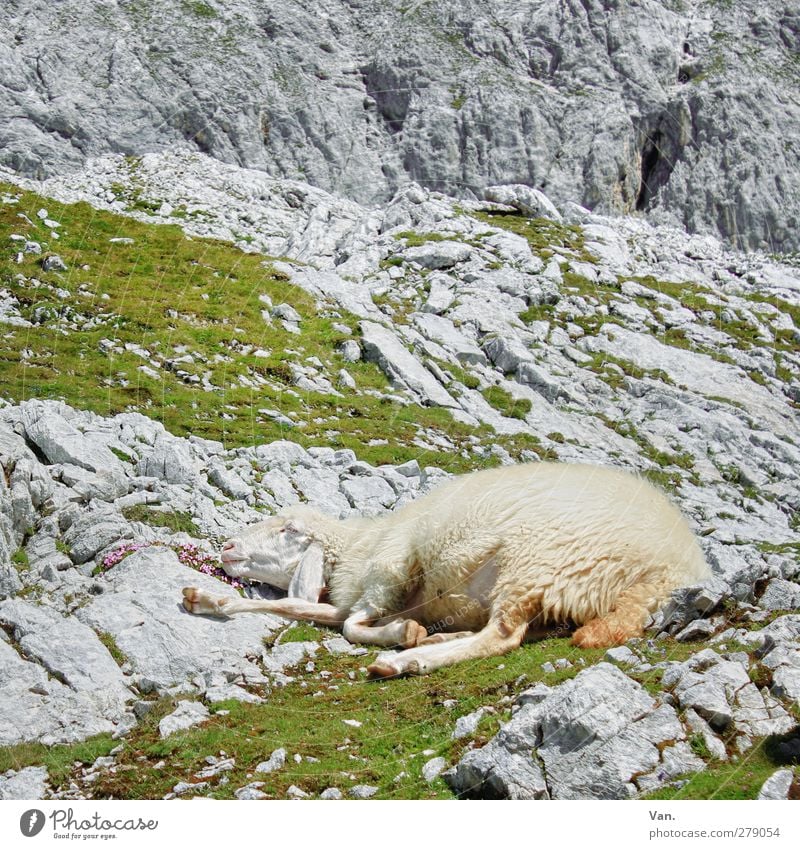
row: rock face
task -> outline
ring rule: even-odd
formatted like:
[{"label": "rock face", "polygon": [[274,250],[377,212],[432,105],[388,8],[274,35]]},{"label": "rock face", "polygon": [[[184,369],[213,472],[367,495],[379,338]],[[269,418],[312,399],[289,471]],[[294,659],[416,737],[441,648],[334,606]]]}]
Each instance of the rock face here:
[{"label": "rock face", "polygon": [[424,368],[419,363],[388,329],[372,322],[364,321],[361,325],[363,336],[363,344],[366,358],[376,362],[391,378],[412,391],[422,403],[443,406],[454,406],[453,400],[431,373]]},{"label": "rock face", "polygon": [[[132,4],[63,0],[56,5],[23,0],[7,5],[0,63],[0,162],[37,178],[79,167],[85,157],[110,152],[136,154],[183,145],[278,176],[297,178],[364,202],[385,200],[409,180],[456,195],[478,194],[496,184],[525,183],[561,203],[571,200],[606,212],[650,211],[697,229],[711,229],[746,246],[797,248],[799,107],[794,97],[800,20],[789,4],[775,0],[722,4],[698,0],[505,4],[501,2],[307,2],[262,6],[237,0]],[[70,38],[53,40],[67,26]]]},{"label": "rock face", "polygon": [[24,660],[14,648],[0,640],[0,745],[6,746],[34,740],[48,745],[77,742],[97,734],[116,731],[124,719],[118,706],[103,704],[103,697],[94,690],[74,689],[49,676],[42,665]]}]

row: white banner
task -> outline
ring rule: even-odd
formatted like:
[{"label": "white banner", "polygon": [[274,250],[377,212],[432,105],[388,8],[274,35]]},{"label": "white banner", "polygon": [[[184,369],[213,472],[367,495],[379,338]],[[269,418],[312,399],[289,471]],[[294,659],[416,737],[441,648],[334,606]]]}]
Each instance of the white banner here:
[{"label": "white banner", "polygon": [[0,848],[10,849],[73,844],[125,847],[230,847],[237,844],[258,847],[341,849],[366,846],[382,849],[440,846],[493,849],[514,844],[571,847],[602,845],[617,849],[652,847],[786,847],[800,845],[800,809],[789,802],[719,801],[671,802],[562,802],[296,801],[248,802],[196,800],[192,801],[150,801],[0,802]]}]

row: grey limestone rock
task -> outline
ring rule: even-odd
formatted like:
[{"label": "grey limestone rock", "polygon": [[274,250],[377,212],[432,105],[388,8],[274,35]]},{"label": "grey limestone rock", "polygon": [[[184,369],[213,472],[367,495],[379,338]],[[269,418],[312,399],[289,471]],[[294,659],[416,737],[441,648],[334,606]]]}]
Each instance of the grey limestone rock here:
[{"label": "grey limestone rock", "polygon": [[775,702],[765,690],[760,691],[750,678],[746,667],[738,661],[726,659],[710,649],[704,649],[688,660],[666,670],[662,680],[663,684],[668,687],[674,686],[674,693],[682,708],[692,708],[709,723],[712,729],[719,731],[732,727],[740,733],[751,736],[763,736],[783,733],[791,729],[794,724],[791,717],[781,705]]},{"label": "grey limestone rock", "polygon": [[406,261],[416,263],[424,268],[433,270],[448,269],[460,263],[466,262],[470,258],[471,251],[470,247],[460,242],[440,241],[432,241],[422,245],[406,249],[403,254]]},{"label": "grey limestone rock", "polygon": [[343,794],[338,788],[334,787],[329,787],[324,790],[320,795],[320,799],[331,800],[339,800],[343,798]]},{"label": "grey limestone rock", "polygon": [[627,646],[618,646],[607,651],[605,655],[606,660],[613,662],[620,663],[624,665],[636,665],[641,662],[641,658],[637,655]]},{"label": "grey limestone rock", "polygon": [[358,362],[361,358],[361,348],[357,341],[350,339],[352,340],[345,340],[339,347],[340,352],[344,360],[351,363]]},{"label": "grey limestone rock", "polygon": [[21,538],[14,526],[13,517],[13,507],[11,495],[5,479],[5,475],[0,472],[0,599],[15,595],[22,587],[22,583],[16,569],[12,566],[11,558],[14,553]]},{"label": "grey limestone rock", "polygon": [[361,799],[365,799],[370,798],[376,794],[379,788],[371,785],[355,785],[349,789],[348,793],[352,798]]},{"label": "grey limestone rock", "polygon": [[800,607],[800,587],[797,583],[779,578],[771,578],[764,591],[758,600],[758,606],[766,610],[789,610]]},{"label": "grey limestone rock", "polygon": [[21,406],[23,422],[27,439],[37,447],[50,463],[62,463],[80,467],[91,472],[103,472],[117,476],[124,476],[124,471],[121,463],[102,441],[80,431],[59,412],[59,406],[51,403],[29,402]]},{"label": "grey limestone rock", "polygon": [[41,261],[42,268],[45,272],[60,271],[67,271],[68,269],[67,265],[59,255],[55,254],[51,254],[44,257]]},{"label": "grey limestone rock", "polygon": [[[516,12],[501,3],[445,2],[436,4],[315,2],[265,8],[233,0],[186,11],[179,0],[164,3],[162,16],[140,16],[125,4],[61,0],[58,5],[19,3],[6,9],[7,32],[26,31],[24,40],[5,39],[0,68],[0,162],[37,178],[77,167],[88,157],[112,151],[134,155],[183,146],[277,176],[301,179],[371,204],[403,191],[384,227],[414,224],[415,209],[427,205],[423,185],[468,197],[482,195],[486,187],[527,215],[553,213],[535,194],[542,189],[561,206],[571,201],[608,213],[641,210],[702,230],[718,232],[745,245],[784,250],[796,249],[797,181],[793,144],[800,120],[791,66],[800,27],[794,9],[783,2],[695,3],[544,3]],[[329,219],[321,209],[308,233],[299,233],[296,241],[324,238]],[[79,22],[55,52],[51,42],[60,17]],[[285,204],[303,204],[309,190],[298,185]],[[48,56],[46,70],[36,57]]]},{"label": "grey limestone rock", "polygon": [[663,609],[660,627],[673,633],[678,632],[700,617],[711,612],[726,596],[728,588],[724,581],[712,577],[710,580],[696,586],[676,590]]},{"label": "grey limestone rock", "polygon": [[34,800],[43,799],[47,791],[48,772],[46,767],[30,766],[17,771],[10,770],[0,776],[0,800]]},{"label": "grey limestone rock", "polygon": [[761,788],[757,798],[760,800],[784,800],[788,798],[789,792],[794,779],[794,775],[792,769],[780,769],[773,773],[765,782]]},{"label": "grey limestone rock", "polygon": [[38,741],[48,745],[59,743],[73,743],[101,733],[113,733],[122,717],[118,706],[114,706],[108,711],[104,711],[98,701],[84,691],[78,692],[48,675],[43,666],[23,659],[12,646],[0,639],[0,745],[8,746],[27,741]]},{"label": "grey limestone rock", "polygon": [[430,313],[438,315],[446,312],[454,300],[454,295],[452,281],[444,275],[431,276],[430,283],[430,287],[427,299],[421,308],[423,313]]},{"label": "grey limestone rock", "polygon": [[519,184],[491,186],[486,188],[484,194],[487,200],[513,207],[526,217],[533,218],[545,217],[560,221],[561,215],[551,201],[541,192],[529,186]]},{"label": "grey limestone rock", "polygon": [[794,665],[782,665],[777,668],[773,675],[773,682],[770,689],[772,694],[777,697],[790,700],[795,703],[800,702],[800,666]]},{"label": "grey limestone rock", "polygon": [[426,762],[422,768],[422,775],[425,781],[430,783],[438,777],[445,768],[446,762],[445,758],[441,757],[436,757]]},{"label": "grey limestone rock", "polygon": [[707,638],[712,635],[720,623],[713,619],[698,619],[691,622],[674,635],[677,642],[684,642],[698,640]]},{"label": "grey limestone rock", "polygon": [[272,752],[268,760],[261,762],[255,767],[255,771],[259,773],[270,773],[280,769],[284,766],[287,756],[287,751],[283,748],[279,748]]},{"label": "grey limestone rock", "polygon": [[187,729],[203,722],[210,717],[208,709],[201,703],[187,700],[179,701],[177,709],[159,721],[159,733],[161,737],[165,738],[179,731]]},{"label": "grey limestone rock", "polygon": [[263,614],[240,614],[227,620],[190,614],[182,608],[182,588],[194,586],[218,595],[236,595],[235,590],[213,578],[182,565],[170,548],[144,548],[129,556],[103,576],[98,582],[103,591],[77,612],[78,618],[95,629],[109,632],[131,665],[134,679],[145,679],[155,688],[166,689],[186,682],[210,669],[234,677],[240,675],[248,682],[261,683],[265,680],[259,669],[247,659],[247,655],[258,656],[263,649],[262,638],[278,625],[278,618]]},{"label": "grey limestone rock", "polygon": [[673,707],[657,702],[636,683],[608,663],[600,663],[550,691],[537,701],[524,704],[485,747],[467,753],[456,767],[444,775],[451,787],[460,795],[483,797],[524,798],[628,798],[638,792],[640,776],[650,776],[642,785],[654,786],[676,773],[677,766],[702,769],[702,763],[683,747],[669,756],[661,752],[662,744],[669,742],[675,747],[686,737]]},{"label": "grey limestone rock", "polygon": [[251,783],[241,788],[237,789],[234,794],[238,800],[259,800],[267,798],[266,794],[262,792],[259,788],[263,786],[264,782],[251,782]]},{"label": "grey limestone rock", "polygon": [[119,514],[109,509],[87,512],[71,525],[64,535],[64,542],[69,548],[71,560],[77,564],[83,564],[95,557],[99,552],[115,543],[133,538],[133,531],[129,523]]},{"label": "grey limestone rock", "polygon": [[441,345],[455,356],[459,362],[470,364],[482,364],[486,362],[486,357],[474,341],[468,338],[457,328],[451,320],[445,317],[429,313],[418,313],[411,316],[414,325],[421,332],[424,337]]},{"label": "grey limestone rock", "polygon": [[265,668],[270,672],[281,673],[287,669],[298,665],[307,657],[313,657],[319,649],[319,643],[308,641],[282,643],[276,645],[264,653],[263,660]]},{"label": "grey limestone rock", "polygon": [[296,785],[290,785],[286,792],[286,797],[292,799],[302,799],[309,798],[309,794]]},{"label": "grey limestone rock", "polygon": [[423,403],[447,407],[455,407],[456,403],[446,390],[418,361],[401,343],[389,329],[370,321],[362,321],[361,325],[365,358],[378,364],[391,380],[396,381],[410,389]]},{"label": "grey limestone rock", "polygon": [[209,469],[208,474],[209,481],[216,486],[232,499],[237,500],[246,500],[252,496],[252,487],[247,484],[234,470],[226,468],[223,463],[213,463]]},{"label": "grey limestone rock", "polygon": [[351,479],[344,479],[339,486],[352,506],[360,512],[373,515],[381,513],[394,504],[397,499],[397,495],[390,485],[381,477],[358,476]]},{"label": "grey limestone rock", "polygon": [[138,474],[145,476],[158,478],[169,483],[178,484],[190,484],[196,481],[198,474],[198,464],[187,447],[180,440],[172,439],[166,440],[160,439],[150,452],[144,453],[138,464]]},{"label": "grey limestone rock", "polygon": [[33,605],[19,598],[0,603],[0,623],[13,629],[14,636],[26,657],[35,659],[50,673],[73,690],[83,693],[107,710],[122,710],[125,702],[134,698],[119,667],[93,630],[73,617],[64,617],[44,607]]},{"label": "grey limestone rock", "polygon": [[713,757],[718,760],[724,761],[728,759],[726,748],[723,742],[712,730],[707,722],[694,709],[690,708],[685,711],[684,717],[688,730],[696,734],[700,734],[704,741],[708,750]]},{"label": "grey limestone rock", "polygon": [[474,734],[482,718],[487,712],[486,707],[481,707],[471,713],[458,718],[453,731],[451,735],[452,739],[459,739]]}]

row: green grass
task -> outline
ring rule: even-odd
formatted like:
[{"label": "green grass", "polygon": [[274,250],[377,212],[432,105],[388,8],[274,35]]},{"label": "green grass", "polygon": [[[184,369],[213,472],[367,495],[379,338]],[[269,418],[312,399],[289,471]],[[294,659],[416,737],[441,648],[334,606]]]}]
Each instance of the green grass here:
[{"label": "green grass", "polygon": [[[228,784],[219,785],[213,778],[207,796],[232,799],[234,790],[253,780],[263,780],[266,795],[281,798],[292,783],[315,795],[330,785],[344,790],[360,782],[379,786],[378,798],[449,798],[453,796],[441,778],[429,785],[420,778],[421,767],[432,755],[421,755],[427,748],[455,763],[470,740],[452,741],[451,736],[456,718],[483,706],[498,706],[497,714],[484,717],[473,740],[483,745],[509,716],[508,708],[498,704],[505,694],[517,692],[519,678],[556,685],[580,672],[579,657],[591,664],[602,658],[604,650],[578,650],[563,636],[525,645],[508,655],[463,663],[423,677],[367,682],[359,669],[369,663],[375,652],[362,657],[334,656],[321,649],[314,658],[315,672],[306,673],[304,659],[288,686],[273,689],[265,704],[249,705],[233,701],[215,705],[208,723],[162,740],[158,733],[158,720],[174,709],[175,699],[160,699],[127,738],[116,775],[103,775],[92,787],[98,798],[161,798],[180,780],[197,781],[191,776],[205,765],[205,757],[223,750],[237,759]],[[0,770],[53,760],[56,748],[26,745],[0,750]],[[77,747],[66,747],[52,778],[55,784],[68,783],[71,760],[86,760],[85,749],[95,747],[104,755],[110,747],[102,737]],[[285,747],[290,756],[285,767],[275,774],[246,776],[277,747]],[[279,640],[323,639],[328,632],[305,625],[292,625]],[[545,674],[540,664],[563,657],[572,660],[573,667]],[[304,761],[296,765],[291,756],[297,753],[318,758],[320,763]],[[441,705],[445,699],[456,699],[457,706],[450,711]],[[342,719],[357,719],[362,727],[345,726]],[[154,771],[153,764],[163,759],[167,765]],[[318,677],[319,670],[332,673],[326,680]],[[401,771],[408,775],[395,782]]]},{"label": "green grass", "polygon": [[128,659],[124,652],[118,646],[112,634],[101,630],[97,635],[100,641],[107,649],[117,664],[121,666],[126,663]]},{"label": "green grass", "polygon": [[129,463],[134,463],[134,458],[126,452],[121,449],[112,446],[110,449],[113,454],[119,459],[124,462]]},{"label": "green grass", "polygon": [[417,247],[428,243],[445,241],[449,238],[447,236],[439,233],[421,233],[414,231],[404,231],[395,235],[394,238],[398,240],[404,240],[407,247]]},{"label": "green grass", "polygon": [[215,9],[207,3],[202,0],[184,0],[182,4],[185,10],[192,13],[198,17],[205,18],[217,18],[217,13]]},{"label": "green grass", "polygon": [[[378,786],[377,799],[453,798],[442,778],[429,785],[420,778],[421,768],[430,757],[441,756],[454,765],[472,741],[478,746],[485,744],[511,715],[505,697],[539,681],[554,687],[604,658],[605,649],[585,650],[571,646],[568,636],[555,635],[523,646],[507,655],[465,662],[422,677],[368,682],[361,671],[375,655],[375,650],[362,657],[331,655],[322,647],[313,659],[314,671],[306,671],[307,658],[289,673],[295,678],[284,687],[274,688],[263,704],[254,705],[231,701],[211,706],[212,717],[202,725],[161,740],[157,721],[173,710],[177,699],[161,698],[128,737],[115,774],[102,774],[92,786],[96,798],[161,799],[178,781],[197,782],[193,775],[206,765],[205,757],[225,752],[237,761],[225,785],[214,778],[201,794],[220,799],[233,798],[234,790],[254,780],[264,781],[263,791],[269,798],[282,798],[293,783],[314,796],[331,785],[345,792],[356,783]],[[67,786],[73,771],[72,762],[89,763],[115,745],[106,735],[75,746],[50,748],[32,743],[0,750],[0,771],[46,762],[54,786]],[[736,793],[754,794],[770,771],[769,755],[753,763],[710,765],[710,772],[692,778],[688,798],[745,798]],[[638,641],[637,649],[649,663],[665,660],[684,661],[696,651],[696,646],[665,639],[652,642]],[[482,706],[495,707],[496,713],[484,716],[474,737],[456,741],[450,739],[456,719]],[[323,639],[334,633],[305,623],[292,624],[276,637],[281,643]],[[285,767],[273,774],[254,774],[254,767],[281,746],[290,754]],[[654,696],[662,690],[660,669],[641,672],[625,670]],[[573,666],[544,673],[541,665],[565,657]],[[343,724],[342,719],[358,719],[360,728]],[[676,790],[669,790],[654,798],[671,798]],[[455,699],[455,707],[448,710],[442,702]],[[292,757],[297,753],[304,757],[299,765]],[[718,775],[706,784],[703,775]],[[698,755],[699,741],[690,741]],[[152,768],[163,759],[163,769]]]},{"label": "green grass", "polygon": [[145,505],[136,505],[131,507],[124,508],[122,512],[125,518],[130,521],[138,521],[156,527],[163,527],[174,533],[183,532],[195,537],[201,536],[200,531],[189,513],[169,510],[154,509]]},{"label": "green grass", "polygon": [[615,390],[625,385],[625,378],[630,377],[636,379],[650,378],[671,385],[672,381],[667,373],[660,369],[644,369],[625,359],[604,352],[600,352],[593,355],[591,361],[587,363],[585,367],[593,371],[605,382]]},{"label": "green grass", "polygon": [[[331,637],[340,635],[336,632],[326,629],[319,628],[307,622],[297,622],[281,632],[277,632],[275,636],[278,637],[281,644],[293,642],[318,641]],[[271,645],[276,641],[269,638],[265,638],[265,644]]]},{"label": "green grass", "polygon": [[527,399],[521,399],[515,398],[507,391],[501,387],[497,386],[491,386],[484,389],[481,393],[489,404],[503,415],[509,417],[524,420],[526,416],[530,411],[532,407],[532,402]]},{"label": "green grass", "polygon": [[550,321],[554,319],[555,315],[555,309],[553,304],[533,304],[519,314],[519,318],[527,324],[543,320]]},{"label": "green grass", "polygon": [[[666,787],[645,795],[646,799],[661,800],[707,799],[755,799],[764,782],[779,768],[784,764],[776,753],[774,740],[768,739],[760,741],[749,751],[740,756],[736,761],[728,762],[712,761],[706,770],[686,776],[687,782],[680,788]],[[696,748],[697,744],[692,747],[697,755],[703,756]]]},{"label": "green grass", "polygon": [[119,741],[112,739],[110,734],[103,734],[77,744],[48,746],[40,743],[26,743],[11,747],[0,748],[0,774],[10,769],[18,770],[31,765],[43,765],[47,767],[50,782],[57,787],[67,781],[75,768],[76,761],[85,766],[94,762],[98,757],[107,756],[112,749],[119,745]]},{"label": "green grass", "polygon": [[24,548],[19,548],[12,554],[11,561],[15,568],[20,572],[27,571],[30,567],[29,558]]},{"label": "green grass", "polygon": [[478,211],[471,213],[471,217],[493,226],[509,230],[525,238],[529,243],[534,254],[546,259],[553,255],[553,248],[567,249],[577,260],[594,264],[598,259],[585,248],[585,240],[582,228],[545,218],[529,218],[519,214],[511,214],[499,212]]}]

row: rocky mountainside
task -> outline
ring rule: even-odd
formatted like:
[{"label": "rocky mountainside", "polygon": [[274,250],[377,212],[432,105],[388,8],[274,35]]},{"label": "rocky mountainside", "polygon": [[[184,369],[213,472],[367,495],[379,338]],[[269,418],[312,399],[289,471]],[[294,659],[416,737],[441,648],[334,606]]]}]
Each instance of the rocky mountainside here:
[{"label": "rocky mountainside", "polygon": [[524,183],[542,190],[558,203],[576,202],[602,213],[649,212],[654,219],[724,236],[739,246],[785,251],[798,249],[800,101],[800,15],[785,0],[483,0],[425,0],[256,3],[232,0],[7,0],[0,26],[0,162],[27,176],[44,177],[80,168],[86,157],[111,152],[134,155],[185,146],[226,162],[305,182],[363,203],[384,203],[409,181],[456,196],[475,197],[488,185]]},{"label": "rocky mountainside", "polygon": [[[488,187],[485,200],[455,199],[409,184],[382,206],[364,206],[308,186],[186,152],[92,159],[83,170],[37,183],[6,171],[0,191],[0,381],[5,397],[0,426],[0,746],[0,798],[209,795],[244,798],[321,796],[575,798],[795,795],[800,655],[800,485],[800,271],[765,254],[732,252],[711,236],[693,236],[634,217],[610,219],[520,185]],[[303,499],[335,515],[381,513],[417,496],[451,473],[493,464],[542,459],[610,463],[641,472],[673,495],[697,530],[715,577],[675,595],[643,639],[609,652],[577,650],[560,634],[502,657],[460,665],[426,678],[361,686],[369,653],[328,632],[251,614],[224,623],[187,615],[179,605],[181,586],[192,584],[232,593],[215,572],[214,545],[240,525]],[[386,716],[392,717],[392,746],[385,743]]]}]

